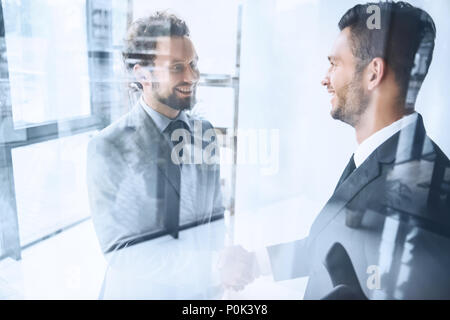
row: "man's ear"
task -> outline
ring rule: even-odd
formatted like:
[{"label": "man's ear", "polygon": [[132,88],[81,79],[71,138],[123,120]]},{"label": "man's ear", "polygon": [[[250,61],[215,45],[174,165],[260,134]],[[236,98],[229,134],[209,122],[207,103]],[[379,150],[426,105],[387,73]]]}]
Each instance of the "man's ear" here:
[{"label": "man's ear", "polygon": [[371,91],[378,87],[386,75],[387,67],[385,60],[377,57],[372,60],[369,64],[367,68],[368,76],[368,90]]},{"label": "man's ear", "polygon": [[136,79],[143,87],[147,85],[151,84],[151,73],[146,69],[141,66],[142,65],[136,64],[133,68],[133,72]]}]

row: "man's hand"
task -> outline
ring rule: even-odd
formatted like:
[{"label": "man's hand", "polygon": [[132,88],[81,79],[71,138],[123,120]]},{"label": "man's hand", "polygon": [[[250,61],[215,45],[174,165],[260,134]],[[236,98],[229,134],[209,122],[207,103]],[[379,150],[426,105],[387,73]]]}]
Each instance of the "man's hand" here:
[{"label": "man's hand", "polygon": [[227,290],[231,288],[237,291],[244,289],[244,287],[254,281],[260,274],[258,265],[255,254],[246,250],[240,246],[232,246],[224,249],[221,253],[219,260],[218,266],[220,273],[222,284]]}]

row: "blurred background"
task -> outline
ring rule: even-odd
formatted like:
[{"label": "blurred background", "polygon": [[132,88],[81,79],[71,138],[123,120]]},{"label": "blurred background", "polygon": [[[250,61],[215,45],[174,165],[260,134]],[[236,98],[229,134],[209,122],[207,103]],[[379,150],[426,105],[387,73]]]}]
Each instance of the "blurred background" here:
[{"label": "blurred background", "polygon": [[[327,55],[338,32],[337,24],[341,16],[359,1],[306,0],[42,0],[2,0],[0,15],[0,298],[98,299],[106,266],[90,218],[86,182],[86,147],[92,136],[130,110],[133,100],[128,91],[121,56],[122,42],[130,22],[155,11],[168,9],[186,21],[199,57],[201,80],[197,105],[192,112],[206,118],[223,133],[221,173],[224,203],[231,216],[228,241],[254,250],[269,244],[305,237],[314,218],[331,194],[342,171],[357,145],[352,128],[331,119],[329,96],[320,83],[328,67]],[[428,133],[446,154],[450,156],[450,138],[446,126],[450,121],[450,94],[445,80],[450,69],[450,21],[450,2],[446,0],[412,0],[408,2],[429,11],[437,26],[437,37],[433,63],[418,98],[416,109],[423,115]],[[307,278],[275,283],[267,277],[258,280],[242,292],[234,294],[234,298],[301,299]]]}]

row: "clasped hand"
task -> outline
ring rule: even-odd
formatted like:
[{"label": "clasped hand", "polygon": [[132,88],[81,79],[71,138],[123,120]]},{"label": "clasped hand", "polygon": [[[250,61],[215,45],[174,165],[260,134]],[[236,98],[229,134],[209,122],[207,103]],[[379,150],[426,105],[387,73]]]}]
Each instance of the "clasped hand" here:
[{"label": "clasped hand", "polygon": [[222,285],[227,289],[232,289],[236,291],[243,290],[246,286],[252,282],[261,275],[255,253],[247,251],[241,246],[232,246],[224,249],[220,255],[218,264]]}]

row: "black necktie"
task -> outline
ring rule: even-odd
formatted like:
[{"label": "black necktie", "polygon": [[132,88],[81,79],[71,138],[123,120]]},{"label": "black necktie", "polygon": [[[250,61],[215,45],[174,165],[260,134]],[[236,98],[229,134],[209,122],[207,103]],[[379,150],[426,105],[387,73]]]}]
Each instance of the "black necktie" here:
[{"label": "black necktie", "polygon": [[[177,239],[179,231],[180,211],[180,200],[181,194],[177,195],[173,190],[170,184],[164,179],[164,183],[160,183],[164,200],[166,212],[164,224],[167,232]],[[170,148],[170,152],[175,144],[179,143],[171,139],[174,131],[178,129],[184,129],[188,130],[188,125],[181,120],[176,120],[171,122],[163,132],[163,133],[169,141]],[[181,180],[179,172],[179,167],[172,163],[166,167],[166,175],[172,177],[171,181],[181,193]],[[182,157],[183,148],[178,155]],[[167,156],[169,157],[168,161],[171,161],[171,153]]]},{"label": "black necktie", "polygon": [[[181,120],[173,120],[167,127],[164,131],[168,136],[168,138],[170,142],[171,147],[172,147],[181,142],[186,136],[184,135],[180,137],[178,141],[173,141],[172,139],[172,135],[176,129],[182,129],[186,130],[190,133],[188,125],[183,121]],[[179,154],[180,159],[183,155],[183,149],[181,149],[179,153]],[[186,141],[185,143],[190,143],[190,141]]]},{"label": "black necktie", "polygon": [[353,154],[349,161],[341,176],[337,185],[334,192],[336,192],[336,191],[341,184],[347,179],[356,168],[356,166],[354,160],[354,156]]}]

